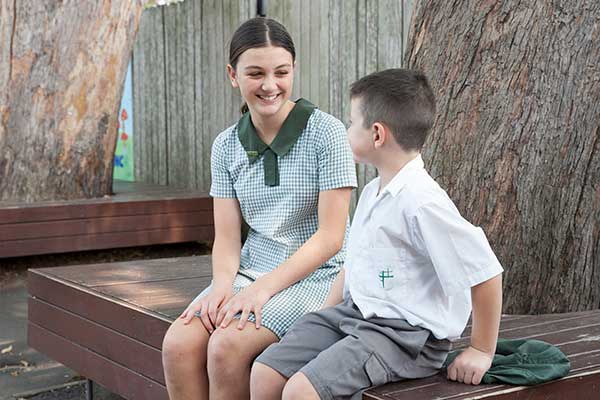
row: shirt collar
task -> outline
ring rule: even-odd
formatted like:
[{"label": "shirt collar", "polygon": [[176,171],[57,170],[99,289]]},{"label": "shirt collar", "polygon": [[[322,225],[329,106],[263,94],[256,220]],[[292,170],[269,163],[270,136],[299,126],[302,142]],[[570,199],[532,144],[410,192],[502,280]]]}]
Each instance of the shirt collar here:
[{"label": "shirt collar", "polygon": [[265,144],[258,135],[248,112],[244,114],[238,123],[238,137],[247,154],[250,164],[255,161],[268,149],[272,150],[278,157],[284,156],[294,146],[305,127],[309,118],[316,106],[304,99],[299,99],[295,104],[293,108],[288,115],[279,131],[270,145]]},{"label": "shirt collar", "polygon": [[424,163],[420,154],[403,166],[394,177],[386,186],[382,192],[389,192],[392,196],[396,196],[404,187],[409,182],[413,172],[424,168]]}]

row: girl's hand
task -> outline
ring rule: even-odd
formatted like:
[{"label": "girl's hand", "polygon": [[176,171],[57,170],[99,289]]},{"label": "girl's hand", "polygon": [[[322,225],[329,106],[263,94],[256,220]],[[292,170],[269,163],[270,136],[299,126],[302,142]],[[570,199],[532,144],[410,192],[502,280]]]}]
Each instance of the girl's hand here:
[{"label": "girl's hand", "polygon": [[200,318],[204,326],[210,334],[212,333],[218,324],[216,322],[219,308],[233,297],[233,291],[231,285],[225,286],[214,286],[208,294],[189,305],[179,318],[183,319],[186,326],[198,311],[200,314]]},{"label": "girl's hand", "polygon": [[241,314],[237,329],[241,330],[246,326],[250,312],[254,313],[255,319],[256,329],[259,329],[261,325],[261,315],[263,306],[267,303],[272,296],[267,290],[262,288],[256,282],[242,290],[236,295],[231,298],[227,303],[220,308],[217,317],[215,326],[219,326],[224,329],[230,324],[234,316],[240,312]]}]

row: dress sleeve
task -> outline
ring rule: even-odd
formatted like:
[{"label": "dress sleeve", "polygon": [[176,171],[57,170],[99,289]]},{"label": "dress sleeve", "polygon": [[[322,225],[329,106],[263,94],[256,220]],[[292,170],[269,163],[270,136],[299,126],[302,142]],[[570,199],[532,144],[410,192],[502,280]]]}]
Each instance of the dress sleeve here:
[{"label": "dress sleeve", "polygon": [[227,155],[225,143],[226,135],[227,132],[224,132],[218,136],[213,143],[211,151],[211,185],[210,194],[212,197],[223,198],[235,198],[236,194],[230,172],[228,169]]},{"label": "dress sleeve", "polygon": [[325,123],[321,124],[319,135],[320,139],[317,150],[319,181],[319,190],[322,191],[345,187],[357,187],[356,170],[348,140],[345,127],[342,122],[333,118]]},{"label": "dress sleeve", "polygon": [[492,250],[482,229],[474,226],[462,217],[452,204],[425,204],[418,208],[413,219],[413,237],[418,248],[429,256],[444,292],[447,296],[451,296],[492,278],[504,271]]}]

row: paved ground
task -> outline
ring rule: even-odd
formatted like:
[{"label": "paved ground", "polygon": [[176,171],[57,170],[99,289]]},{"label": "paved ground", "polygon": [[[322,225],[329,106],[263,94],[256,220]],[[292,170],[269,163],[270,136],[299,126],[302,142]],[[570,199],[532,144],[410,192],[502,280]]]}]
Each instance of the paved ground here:
[{"label": "paved ground", "polygon": [[[0,400],[28,399],[37,400],[76,400],[85,399],[84,385],[81,376],[57,362],[27,346],[26,328],[27,324],[27,304],[26,269],[32,267],[44,267],[128,260],[144,258],[160,258],[201,254],[207,254],[207,246],[196,244],[156,246],[123,250],[115,250],[99,252],[73,253],[69,255],[31,257],[0,260]],[[94,400],[124,400],[119,396],[111,393],[99,385],[94,385]]]}]

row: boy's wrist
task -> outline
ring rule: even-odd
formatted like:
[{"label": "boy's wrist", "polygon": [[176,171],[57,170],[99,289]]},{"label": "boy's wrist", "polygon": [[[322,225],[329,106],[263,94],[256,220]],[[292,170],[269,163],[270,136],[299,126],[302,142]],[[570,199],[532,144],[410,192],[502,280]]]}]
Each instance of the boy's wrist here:
[{"label": "boy's wrist", "polygon": [[485,355],[491,359],[493,359],[495,352],[494,350],[484,350],[484,349],[479,347],[472,344],[470,344],[469,347],[474,350]]}]

